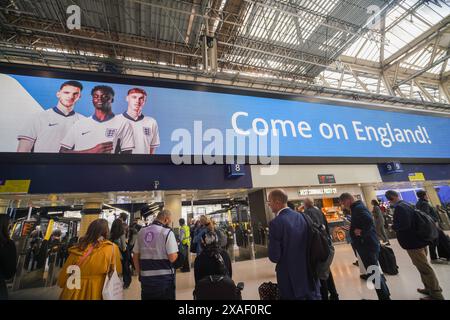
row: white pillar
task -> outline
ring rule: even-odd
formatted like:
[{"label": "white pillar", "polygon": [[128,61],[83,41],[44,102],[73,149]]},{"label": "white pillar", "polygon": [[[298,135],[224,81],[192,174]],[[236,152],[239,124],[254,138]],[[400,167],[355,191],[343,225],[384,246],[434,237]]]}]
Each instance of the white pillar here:
[{"label": "white pillar", "polygon": [[362,189],[364,198],[366,205],[371,212],[373,209],[373,207],[371,203],[372,200],[377,199],[376,191],[374,186],[363,186]]},{"label": "white pillar", "polygon": [[172,195],[165,195],[164,200],[164,209],[171,211],[172,215],[172,223],[171,227],[174,228],[178,228],[179,226],[179,220],[182,216],[182,206],[181,195],[179,194],[176,194]]}]

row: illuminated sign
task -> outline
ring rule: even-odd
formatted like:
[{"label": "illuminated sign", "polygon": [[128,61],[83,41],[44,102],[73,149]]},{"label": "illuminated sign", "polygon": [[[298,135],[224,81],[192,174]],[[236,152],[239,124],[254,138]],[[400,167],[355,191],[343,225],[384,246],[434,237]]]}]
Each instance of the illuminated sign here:
[{"label": "illuminated sign", "polygon": [[322,184],[327,184],[336,183],[335,176],[332,174],[328,174],[324,175],[318,175],[319,183]]},{"label": "illuminated sign", "polygon": [[413,182],[416,181],[425,181],[425,177],[423,173],[419,172],[415,172],[417,173],[412,173],[408,174],[408,177],[409,181]]},{"label": "illuminated sign", "polygon": [[202,155],[196,163],[209,162],[203,157],[244,156],[319,157],[374,158],[415,158],[450,159],[450,118],[429,116],[342,106],[285,99],[279,99],[237,94],[211,92],[128,84],[100,81],[89,81],[0,73],[0,152],[69,153],[119,153],[153,155]]},{"label": "illuminated sign", "polygon": [[399,173],[403,172],[403,170],[401,164],[398,162],[391,162],[384,164],[384,169],[387,175],[388,174]]},{"label": "illuminated sign", "polygon": [[0,185],[0,194],[3,193],[28,193],[30,186],[31,181],[29,180],[2,180],[2,182]]},{"label": "illuminated sign", "polygon": [[315,189],[302,189],[298,190],[298,194],[301,196],[320,195],[326,195],[333,194],[337,194],[337,188],[320,188]]}]

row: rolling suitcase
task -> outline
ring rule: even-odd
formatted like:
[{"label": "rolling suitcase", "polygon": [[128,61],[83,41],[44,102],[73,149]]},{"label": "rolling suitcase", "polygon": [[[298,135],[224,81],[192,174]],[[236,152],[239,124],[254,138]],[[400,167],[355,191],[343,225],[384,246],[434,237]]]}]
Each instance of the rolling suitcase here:
[{"label": "rolling suitcase", "polygon": [[379,262],[380,265],[383,272],[384,273],[390,275],[397,275],[398,273],[398,268],[393,250],[387,246],[381,245],[380,249]]}]

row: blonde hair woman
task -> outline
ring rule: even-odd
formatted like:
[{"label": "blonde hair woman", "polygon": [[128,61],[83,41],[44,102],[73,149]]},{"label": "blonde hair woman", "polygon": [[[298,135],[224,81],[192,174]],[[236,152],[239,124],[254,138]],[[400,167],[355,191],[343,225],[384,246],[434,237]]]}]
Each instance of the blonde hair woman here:
[{"label": "blonde hair woman", "polygon": [[205,215],[201,215],[199,219],[200,224],[199,228],[195,230],[195,233],[193,239],[193,243],[196,247],[196,252],[197,256],[200,254],[203,249],[202,244],[202,237],[206,232],[214,230],[214,226],[211,222],[210,218]]},{"label": "blonde hair woman", "polygon": [[[121,256],[118,246],[108,240],[109,228],[107,220],[103,219],[97,219],[90,224],[85,236],[81,238],[78,244],[69,249],[69,256],[59,275],[58,282],[58,286],[63,289],[59,299],[64,300],[102,300],[102,292],[106,275],[108,271],[115,267],[118,273],[122,273]],[[76,282],[69,278],[70,274],[67,273],[68,267],[77,265],[80,269],[81,284],[79,288],[75,287]]]}]

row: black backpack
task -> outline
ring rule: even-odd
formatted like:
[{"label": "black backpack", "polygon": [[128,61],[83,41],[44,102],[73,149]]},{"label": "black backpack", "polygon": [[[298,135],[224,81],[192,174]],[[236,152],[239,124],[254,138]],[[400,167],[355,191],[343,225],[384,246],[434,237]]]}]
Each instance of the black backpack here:
[{"label": "black backpack", "polygon": [[319,265],[325,262],[329,257],[331,253],[330,246],[330,238],[324,226],[315,224],[309,216],[303,214],[303,216],[307,222],[308,230],[307,251],[308,257],[308,271],[310,275],[310,279],[313,280],[318,279],[318,273]]},{"label": "black backpack", "polygon": [[429,243],[433,243],[437,238],[438,240],[439,234],[438,229],[434,220],[429,216],[425,213],[419,210],[413,206],[404,202],[399,204],[406,208],[404,209],[408,208],[413,211],[413,228],[417,236],[422,240]]},{"label": "black backpack", "polygon": [[218,251],[215,255],[216,261],[219,265],[221,274],[207,276],[199,280],[196,285],[193,294],[195,300],[242,300],[241,291],[230,277],[224,261],[222,257]]},{"label": "black backpack", "polygon": [[194,300],[242,300],[241,291],[237,287],[232,279],[227,275],[210,275],[212,276],[207,276],[198,281],[195,287],[194,294]]},{"label": "black backpack", "polygon": [[381,245],[380,248],[379,259],[379,263],[382,270],[385,274],[392,275],[396,275],[399,273],[395,255],[393,250],[385,245]]}]

